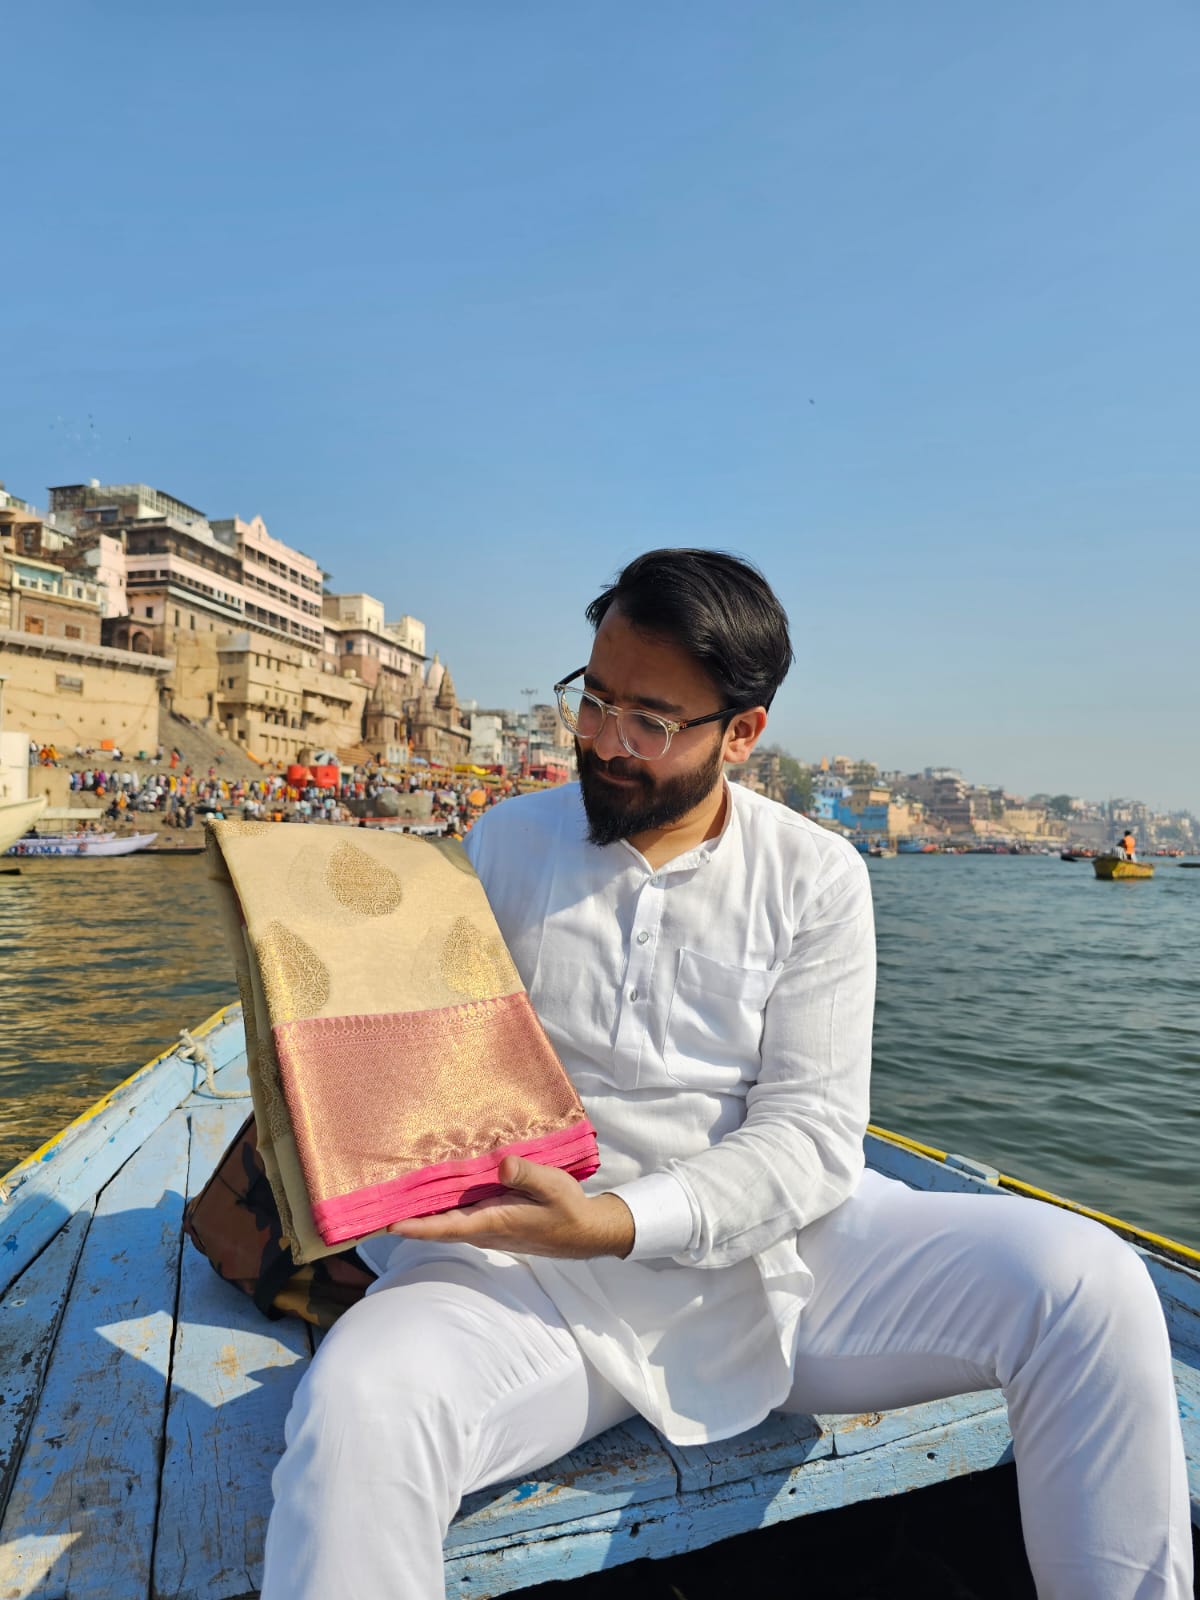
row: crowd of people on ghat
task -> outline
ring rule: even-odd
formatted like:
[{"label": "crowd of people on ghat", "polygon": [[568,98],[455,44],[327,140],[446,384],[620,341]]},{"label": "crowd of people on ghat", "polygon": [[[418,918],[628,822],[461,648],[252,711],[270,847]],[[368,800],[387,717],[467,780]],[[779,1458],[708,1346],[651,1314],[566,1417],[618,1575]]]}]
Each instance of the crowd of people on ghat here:
[{"label": "crowd of people on ghat", "polygon": [[[280,773],[250,779],[222,776],[214,764],[202,775],[190,765],[164,764],[162,769],[144,774],[111,766],[85,767],[70,771],[70,790],[108,798],[104,814],[114,821],[133,820],[136,813],[159,813],[167,827],[192,828],[200,816],[217,815],[248,820],[369,824],[376,811],[369,803],[390,792],[402,795],[425,792],[430,796],[429,816],[406,820],[414,827],[461,838],[479,816],[515,787],[509,779],[481,786],[477,777],[431,772],[397,777],[370,763],[339,771],[336,784],[299,783]],[[379,817],[394,822],[394,807],[385,800],[379,807]]]}]

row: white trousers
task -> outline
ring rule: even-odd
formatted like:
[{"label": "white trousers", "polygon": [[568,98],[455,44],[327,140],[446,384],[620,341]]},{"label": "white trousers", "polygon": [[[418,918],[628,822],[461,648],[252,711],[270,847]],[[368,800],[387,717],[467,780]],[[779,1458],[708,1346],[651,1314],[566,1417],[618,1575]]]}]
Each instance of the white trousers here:
[{"label": "white trousers", "polygon": [[[1138,1255],[1100,1225],[1036,1201],[917,1192],[868,1172],[855,1196],[803,1234],[802,1249],[817,1286],[802,1316],[800,1348],[786,1410],[830,1413],[881,1410],[998,1385],[1006,1396],[1013,1435],[1024,1537],[1040,1600],[1191,1600],[1190,1503],[1167,1336],[1156,1294]],[[328,1334],[300,1385],[286,1426],[286,1452],[276,1470],[261,1600],[435,1600],[443,1594],[442,1539],[464,1493],[534,1470],[633,1413],[629,1405],[583,1358],[569,1330],[523,1263],[474,1253],[387,1274]]]}]

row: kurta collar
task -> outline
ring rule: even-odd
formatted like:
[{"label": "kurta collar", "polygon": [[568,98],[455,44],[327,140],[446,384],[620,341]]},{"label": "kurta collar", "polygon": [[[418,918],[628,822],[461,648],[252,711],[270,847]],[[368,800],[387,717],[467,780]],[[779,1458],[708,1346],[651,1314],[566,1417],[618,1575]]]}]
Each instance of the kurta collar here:
[{"label": "kurta collar", "polygon": [[707,863],[725,841],[735,827],[737,808],[733,793],[734,786],[723,777],[727,801],[726,816],[720,833],[715,837],[705,841],[694,849],[677,857],[657,868],[653,867],[639,851],[625,839],[618,842],[627,851],[652,879],[660,880],[666,877],[692,871]]}]

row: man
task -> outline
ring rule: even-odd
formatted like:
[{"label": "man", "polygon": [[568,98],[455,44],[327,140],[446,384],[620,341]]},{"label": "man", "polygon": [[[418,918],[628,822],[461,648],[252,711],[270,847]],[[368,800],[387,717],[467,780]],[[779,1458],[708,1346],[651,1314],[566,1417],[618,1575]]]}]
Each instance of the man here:
[{"label": "man", "polygon": [[1122,838],[1120,847],[1126,860],[1132,861],[1136,859],[1136,841],[1131,829],[1127,828]]},{"label": "man", "polygon": [[506,1197],[398,1226],[362,1248],[381,1278],[326,1338],[295,1396],[268,1537],[263,1599],[434,1600],[443,1592],[441,1539],[463,1493],[540,1466],[637,1411],[680,1444],[719,1439],[753,1426],[773,1408],[834,1413],[881,1409],[1000,1384],[1006,1392],[1015,1439],[1026,1543],[1042,1597],[1057,1600],[1183,1600],[1190,1592],[1190,1529],[1183,1457],[1165,1328],[1154,1290],[1137,1256],[1102,1227],[1036,1202],[918,1193],[863,1170],[874,980],[873,924],[866,868],[853,849],[807,820],[725,780],[724,769],[749,757],[792,658],[786,618],[761,574],[714,551],[665,550],[639,557],[587,611],[596,633],[587,667],[557,686],[561,716],[575,732],[581,783],[508,802],[477,822],[467,845],[529,994],[599,1133],[602,1170],[582,1187],[561,1171],[510,1158],[501,1169]]}]

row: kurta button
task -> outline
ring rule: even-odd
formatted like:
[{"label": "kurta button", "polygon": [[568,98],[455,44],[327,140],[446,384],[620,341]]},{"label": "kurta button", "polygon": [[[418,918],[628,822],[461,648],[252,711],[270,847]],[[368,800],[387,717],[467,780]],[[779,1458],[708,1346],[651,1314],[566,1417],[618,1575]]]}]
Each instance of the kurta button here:
[{"label": "kurta button", "polygon": [[629,997],[630,1001],[636,1001],[638,998],[639,992],[636,987],[629,991]]},{"label": "kurta button", "polygon": [[649,935],[647,931],[643,930],[637,934],[637,942],[639,945],[643,945],[648,941]]}]

